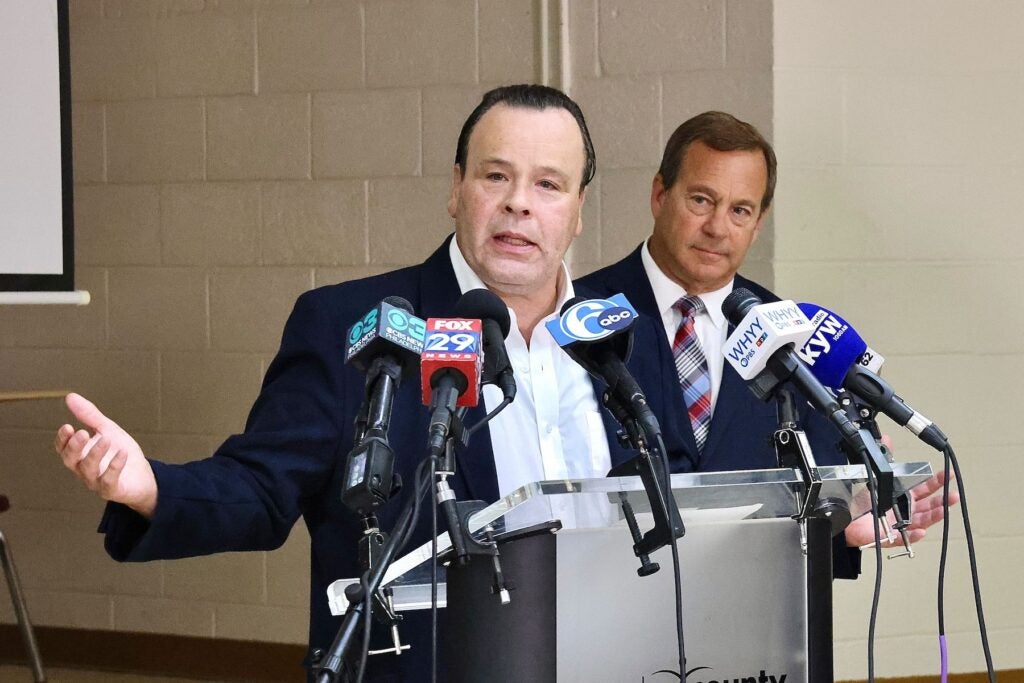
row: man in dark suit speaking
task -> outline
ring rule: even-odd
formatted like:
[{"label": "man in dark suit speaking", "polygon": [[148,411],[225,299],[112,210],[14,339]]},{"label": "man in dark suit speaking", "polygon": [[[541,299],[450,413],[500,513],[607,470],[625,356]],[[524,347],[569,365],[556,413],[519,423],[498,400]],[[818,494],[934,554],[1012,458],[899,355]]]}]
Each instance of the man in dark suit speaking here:
[{"label": "man in dark suit speaking", "polygon": [[[363,530],[359,517],[340,502],[346,454],[353,445],[353,420],[363,399],[365,377],[344,362],[346,331],[388,295],[406,298],[420,317],[452,317],[461,293],[484,285],[506,302],[513,322],[507,345],[519,388],[516,401],[474,438],[469,451],[462,455],[454,485],[458,498],[491,501],[532,480],[605,476],[613,459],[592,386],[584,370],[563,353],[543,326],[574,293],[562,257],[581,229],[581,210],[595,166],[593,146],[580,108],[560,91],[541,86],[511,86],[490,91],[466,121],[458,142],[448,205],[456,232],[422,264],[374,277],[316,289],[300,296],[286,325],[281,344],[242,433],[230,437],[211,457],[178,466],[148,460],[133,438],[81,396],[68,395],[68,407],[86,429],[61,426],[55,444],[66,466],[109,503],[101,524],[108,553],[122,562],[166,559],[228,551],[273,549],[281,545],[300,516],[311,535],[310,651],[329,647],[341,620],[330,616],[325,592],[332,581],[360,574],[355,545]],[[420,387],[410,380],[401,385],[395,397],[389,436],[399,474],[409,484],[425,455],[429,413],[420,403]],[[371,657],[371,680],[430,680],[430,642],[424,614],[409,613],[401,634],[413,647],[408,655]],[[401,505],[394,501],[379,510],[380,528],[393,529]],[[423,515],[412,540],[418,544],[429,538],[429,515]],[[491,410],[501,398],[485,391],[483,403]]]},{"label": "man in dark suit speaking", "polygon": [[[577,284],[605,296],[623,292],[641,315],[634,327],[634,348],[629,368],[647,394],[661,422],[667,449],[691,471],[741,470],[778,467],[770,436],[778,426],[775,405],[757,400],[737,373],[725,361],[721,350],[730,330],[721,305],[733,288],[746,287],[764,301],[779,300],[772,292],[737,274],[751,245],[760,234],[776,185],[776,158],[773,148],[753,126],[723,112],[705,112],[682,123],[668,139],[658,173],[654,177],[650,201],[654,222],[652,236],[623,260],[580,279]],[[874,541],[869,515],[848,526],[845,539],[838,539],[833,557],[835,576],[853,578],[859,573],[859,546]],[[824,418],[804,408],[800,417],[818,464],[845,464],[845,457],[835,448],[840,436]],[[911,541],[920,540],[926,528],[942,518],[941,499],[930,495],[942,487],[941,474],[913,491],[922,501],[916,505],[909,533]]]}]

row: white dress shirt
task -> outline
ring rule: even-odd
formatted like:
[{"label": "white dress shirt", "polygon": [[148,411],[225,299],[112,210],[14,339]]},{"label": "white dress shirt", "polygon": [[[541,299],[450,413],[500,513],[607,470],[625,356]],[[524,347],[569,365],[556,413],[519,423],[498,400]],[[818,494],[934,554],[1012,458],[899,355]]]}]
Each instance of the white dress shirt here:
[{"label": "white dress shirt", "polygon": [[[605,477],[610,467],[610,454],[598,403],[588,373],[559,347],[545,326],[547,321],[556,319],[563,304],[575,295],[567,269],[563,262],[555,310],[537,324],[532,333],[529,347],[519,330],[515,312],[510,309],[511,326],[506,345],[517,385],[516,399],[488,424],[501,497],[528,483],[536,481]],[[452,238],[450,256],[460,291],[487,287],[473,271]],[[498,387],[484,386],[483,396],[487,410],[493,410],[503,399]],[[570,508],[554,510],[567,528],[575,525],[575,513]],[[473,457],[471,445],[468,457]]]},{"label": "white dress shirt", "polygon": [[[734,281],[730,280],[728,284],[720,289],[699,295],[707,310],[696,317],[694,323],[695,331],[707,362],[711,386],[711,410],[713,415],[721,383],[724,363],[724,355],[721,350],[727,337],[728,325],[721,307],[724,300],[733,289]],[[641,250],[641,256],[644,268],[652,287],[658,309],[661,315],[670,349],[683,316],[672,305],[687,293],[685,289],[665,275],[653,260],[645,240]]]}]

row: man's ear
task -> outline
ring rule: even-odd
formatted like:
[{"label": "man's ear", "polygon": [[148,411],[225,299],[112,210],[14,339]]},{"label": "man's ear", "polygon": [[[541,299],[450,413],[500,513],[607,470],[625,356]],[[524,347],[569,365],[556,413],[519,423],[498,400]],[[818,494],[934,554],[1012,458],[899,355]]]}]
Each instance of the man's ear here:
[{"label": "man's ear", "polygon": [[654,177],[652,183],[652,187],[650,200],[652,216],[656,219],[658,219],[662,211],[668,190],[664,186],[663,178],[659,172]]},{"label": "man's ear", "polygon": [[579,213],[577,221],[577,225],[574,232],[574,238],[579,236],[581,234],[583,227],[582,221],[583,215],[583,207],[585,203],[588,188],[583,188],[580,193],[580,204]]},{"label": "man's ear", "polygon": [[455,218],[458,205],[461,188],[462,176],[460,165],[456,164],[453,167],[452,178],[447,206],[448,213],[453,218]]},{"label": "man's ear", "polygon": [[767,216],[770,210],[770,208],[762,211],[758,218],[754,228],[753,233],[752,242],[757,239],[760,234]]}]

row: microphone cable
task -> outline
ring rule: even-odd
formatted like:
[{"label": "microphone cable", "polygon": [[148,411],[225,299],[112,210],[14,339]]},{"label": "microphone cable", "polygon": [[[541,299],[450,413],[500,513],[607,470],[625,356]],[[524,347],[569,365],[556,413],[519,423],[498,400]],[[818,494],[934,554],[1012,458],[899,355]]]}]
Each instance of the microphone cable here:
[{"label": "microphone cable", "polygon": [[978,619],[981,641],[985,658],[989,683],[995,683],[996,680],[984,617],[980,585],[974,544],[963,480],[957,459],[951,445],[947,445],[943,450],[944,457],[943,510],[943,530],[938,577],[938,598],[937,602],[941,676],[941,682],[946,683],[948,675],[948,666],[944,606],[945,569],[948,551],[949,531],[949,477],[951,464],[955,476],[960,502],[970,565],[974,597]]},{"label": "microphone cable", "polygon": [[[420,513],[422,497],[428,493],[431,481],[428,477],[429,473],[427,466],[432,461],[428,457],[417,466],[414,478],[414,486],[409,499],[405,504],[393,531],[389,543],[395,543],[397,548],[391,553],[392,557],[403,549],[410,540]],[[370,609],[372,605],[372,596],[368,589],[370,572],[375,569],[372,567],[359,578],[364,594],[364,630],[359,663],[354,683],[361,683],[364,677],[370,643],[372,615]],[[386,555],[382,550],[381,556]]]},{"label": "microphone cable", "polygon": [[[670,531],[671,542],[670,543],[674,578],[677,646],[681,683],[685,683],[686,679],[685,648],[683,624],[682,589],[682,581],[679,555],[675,533]],[[664,471],[666,484],[670,497],[674,501],[672,494],[671,475],[666,447],[661,434],[657,433],[657,445],[660,456],[659,462]],[[668,518],[670,527],[673,516],[670,513],[664,493],[658,486],[659,503]]]},{"label": "microphone cable", "polygon": [[861,450],[862,459],[865,468],[870,499],[870,513],[872,517],[872,522],[874,538],[875,564],[876,571],[869,622],[869,627],[867,648],[868,664],[868,683],[874,683],[874,650],[877,615],[880,599],[882,575],[883,570],[880,528],[881,523],[877,493],[877,482],[870,464],[867,450]]}]

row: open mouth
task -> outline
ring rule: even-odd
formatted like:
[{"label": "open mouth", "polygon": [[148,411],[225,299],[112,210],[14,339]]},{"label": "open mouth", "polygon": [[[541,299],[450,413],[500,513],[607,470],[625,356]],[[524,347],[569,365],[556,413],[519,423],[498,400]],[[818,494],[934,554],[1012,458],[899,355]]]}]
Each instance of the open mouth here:
[{"label": "open mouth", "polygon": [[518,235],[511,233],[499,233],[492,238],[503,246],[515,249],[528,249],[536,246],[534,243]]}]

